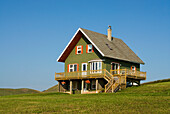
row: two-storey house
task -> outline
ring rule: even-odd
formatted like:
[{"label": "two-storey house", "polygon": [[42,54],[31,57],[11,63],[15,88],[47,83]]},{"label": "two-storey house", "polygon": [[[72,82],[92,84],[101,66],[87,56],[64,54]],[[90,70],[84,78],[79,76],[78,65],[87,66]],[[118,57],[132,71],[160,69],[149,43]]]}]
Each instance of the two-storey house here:
[{"label": "two-storey house", "polygon": [[146,72],[140,72],[140,64],[145,64],[126,44],[120,39],[112,37],[112,31],[111,26],[109,26],[107,35],[102,34],[81,28],[79,28],[61,54],[56,61],[65,63],[65,71],[61,73],[55,73],[55,80],[57,80],[59,85],[59,92],[68,92],[72,95],[72,92],[88,93],[109,92],[115,92],[118,90],[123,89],[129,86],[136,84],[140,85],[140,81],[146,79]]}]

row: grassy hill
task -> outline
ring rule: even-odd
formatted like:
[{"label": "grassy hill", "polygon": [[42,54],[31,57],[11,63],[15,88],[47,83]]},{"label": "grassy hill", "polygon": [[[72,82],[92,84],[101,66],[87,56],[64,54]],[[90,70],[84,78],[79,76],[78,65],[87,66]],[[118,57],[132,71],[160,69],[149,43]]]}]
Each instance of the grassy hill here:
[{"label": "grassy hill", "polygon": [[167,82],[169,82],[170,81],[170,77],[169,79],[165,79],[153,81],[148,82],[141,84],[143,85],[156,83]]},{"label": "grassy hill", "polygon": [[10,89],[4,88],[0,88],[0,96],[11,95],[24,94],[36,93],[40,93],[41,92],[36,90],[24,88],[16,89]]},{"label": "grassy hill", "polygon": [[43,91],[43,92],[47,93],[58,92],[58,85],[54,85],[56,86],[52,86],[52,87],[48,89]]},{"label": "grassy hill", "polygon": [[71,95],[58,93],[45,93],[31,94],[21,95],[5,96],[1,96],[0,99],[0,113],[166,113],[168,114],[170,111],[170,81],[166,81],[168,82],[163,82],[147,84],[142,85],[138,87],[131,87],[116,93],[112,93],[92,94],[88,94],[84,95],[78,94]]}]

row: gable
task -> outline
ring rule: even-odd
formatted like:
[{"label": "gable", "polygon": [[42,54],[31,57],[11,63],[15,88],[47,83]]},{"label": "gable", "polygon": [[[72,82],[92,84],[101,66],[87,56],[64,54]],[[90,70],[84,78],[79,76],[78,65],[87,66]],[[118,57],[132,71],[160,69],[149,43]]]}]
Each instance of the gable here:
[{"label": "gable", "polygon": [[93,45],[95,49],[97,49],[102,56],[104,55],[98,48],[90,39],[81,29],[82,28],[79,28],[74,35],[68,44],[65,48],[64,50],[58,58],[57,61],[60,62],[65,62],[65,61],[71,52],[75,47],[78,42],[83,35],[84,37],[85,38]]},{"label": "gable", "polygon": [[59,62],[65,62],[66,59],[73,49],[78,42],[82,36],[83,34],[79,31],[77,31],[66,47],[57,60]]},{"label": "gable", "polygon": [[[85,36],[82,36],[78,42],[68,56],[65,61],[66,68],[68,64],[71,64],[76,63],[80,65],[82,64],[80,63],[87,63],[91,60],[96,60],[101,59],[103,58],[101,54],[94,48],[93,49],[94,51],[90,53],[89,54],[86,50],[86,46],[90,44],[91,44],[86,38]],[[82,46],[82,50],[81,54],[76,54],[76,47],[78,46]]]}]

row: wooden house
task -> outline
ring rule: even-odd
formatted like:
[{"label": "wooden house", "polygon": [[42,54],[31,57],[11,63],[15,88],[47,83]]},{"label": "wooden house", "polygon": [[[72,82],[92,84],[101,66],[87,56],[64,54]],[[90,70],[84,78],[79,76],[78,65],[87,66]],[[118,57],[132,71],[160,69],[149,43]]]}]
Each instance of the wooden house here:
[{"label": "wooden house", "polygon": [[111,26],[109,26],[107,35],[102,34],[81,28],[78,29],[64,50],[56,61],[65,63],[65,72],[59,73],[55,73],[55,80],[58,81],[59,87],[59,92],[67,92],[71,94],[76,92],[81,93],[88,93],[109,92],[115,92],[119,90],[123,89],[134,84],[140,85],[140,80],[146,80],[146,72],[140,72],[140,64],[145,64],[126,44],[120,39],[112,37],[112,31]]}]

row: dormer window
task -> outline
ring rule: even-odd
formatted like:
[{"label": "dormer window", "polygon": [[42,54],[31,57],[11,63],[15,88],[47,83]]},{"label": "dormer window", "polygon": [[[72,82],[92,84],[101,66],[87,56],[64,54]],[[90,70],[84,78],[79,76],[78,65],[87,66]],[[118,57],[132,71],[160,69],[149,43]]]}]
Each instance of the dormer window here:
[{"label": "dormer window", "polygon": [[93,47],[90,43],[89,45],[86,45],[86,53],[92,53],[93,51]]},{"label": "dormer window", "polygon": [[76,54],[82,54],[83,52],[83,46],[81,44],[80,46],[76,46]]}]

